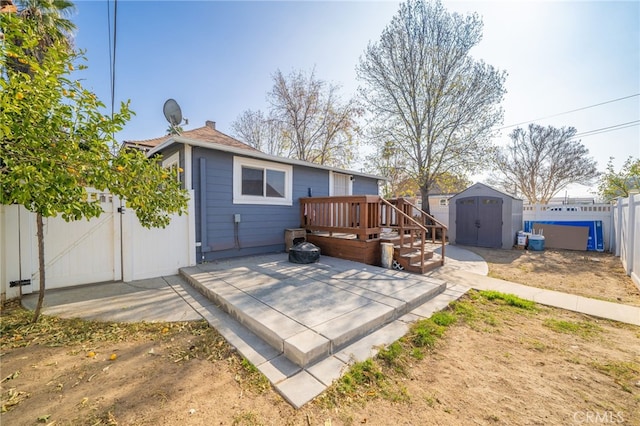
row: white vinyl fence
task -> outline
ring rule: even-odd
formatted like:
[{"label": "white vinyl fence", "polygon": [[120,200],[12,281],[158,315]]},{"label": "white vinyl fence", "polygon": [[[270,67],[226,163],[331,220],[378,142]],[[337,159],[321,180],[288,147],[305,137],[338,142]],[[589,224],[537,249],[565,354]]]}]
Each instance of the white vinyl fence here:
[{"label": "white vinyl fence", "polygon": [[[89,197],[100,200],[104,213],[96,219],[66,222],[60,217],[44,218],[44,233],[46,288],[53,289],[98,282],[127,281],[177,274],[179,267],[195,265],[195,236],[192,201],[189,202],[188,214],[172,217],[171,224],[165,229],[148,229],[141,226],[134,212],[125,208],[124,215],[119,212],[120,200],[108,193],[91,192]],[[0,206],[0,285],[2,300],[9,299],[38,290],[39,286],[38,251],[36,229],[36,215],[17,205]]]},{"label": "white vinyl fence", "polygon": [[575,204],[567,204],[563,205],[557,204],[525,204],[523,208],[523,221],[596,221],[598,220],[602,221],[603,227],[604,250],[613,252],[613,247],[611,243],[614,230],[613,223],[613,206],[610,204],[591,204],[587,205]]},{"label": "white vinyl fence", "polygon": [[613,211],[614,228],[615,229],[613,245],[615,255],[620,257],[624,268],[627,274],[630,275],[637,287],[640,288],[640,193],[627,198],[619,199]]}]

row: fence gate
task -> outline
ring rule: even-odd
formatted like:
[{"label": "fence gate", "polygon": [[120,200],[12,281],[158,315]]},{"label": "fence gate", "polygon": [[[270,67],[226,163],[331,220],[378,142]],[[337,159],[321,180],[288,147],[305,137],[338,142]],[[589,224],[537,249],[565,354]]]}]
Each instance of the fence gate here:
[{"label": "fence gate", "polygon": [[456,244],[495,248],[500,248],[502,245],[502,209],[503,199],[498,197],[479,196],[463,198],[456,200]]},{"label": "fence gate", "polygon": [[[69,222],[65,222],[61,217],[49,218],[44,218],[44,233],[46,284],[47,289],[59,288],[88,283],[119,280],[121,278],[119,237],[120,233],[120,215],[115,212],[116,208],[113,198],[110,194],[99,193],[93,196],[100,197],[101,205],[104,211],[98,218]],[[37,291],[39,283],[37,238],[31,238],[31,255],[29,259],[22,259],[31,263],[32,267],[32,290]],[[35,215],[31,214],[29,226],[35,235]],[[31,289],[25,287],[25,293]]]},{"label": "fence gate", "polygon": [[[191,191],[187,215],[172,215],[170,225],[162,229],[148,229],[143,227],[132,210],[126,210],[122,215],[118,210],[120,199],[108,193],[88,192],[90,199],[100,202],[103,212],[98,218],[66,222],[60,217],[44,218],[44,230],[46,289],[53,289],[100,282],[129,281],[177,274],[180,267],[195,265],[195,228],[193,220],[193,191]],[[0,297],[10,298],[38,291],[39,283],[38,248],[36,234],[36,215],[17,205],[2,205],[0,210]]]}]

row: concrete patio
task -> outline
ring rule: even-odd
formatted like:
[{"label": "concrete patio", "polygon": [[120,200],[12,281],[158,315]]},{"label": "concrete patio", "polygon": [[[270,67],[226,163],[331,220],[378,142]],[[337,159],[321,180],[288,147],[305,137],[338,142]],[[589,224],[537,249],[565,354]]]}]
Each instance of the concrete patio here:
[{"label": "concrete patio", "polygon": [[212,305],[202,307],[199,312],[269,379],[276,389],[295,407],[300,407],[326,389],[352,362],[364,360],[374,355],[379,347],[391,343],[407,333],[410,323],[421,317],[428,317],[462,295],[469,288],[455,285],[448,287],[442,279],[396,271],[324,256],[317,263],[302,265],[288,262],[287,254],[277,254],[237,258],[181,269],[181,275],[194,287],[212,301]]}]

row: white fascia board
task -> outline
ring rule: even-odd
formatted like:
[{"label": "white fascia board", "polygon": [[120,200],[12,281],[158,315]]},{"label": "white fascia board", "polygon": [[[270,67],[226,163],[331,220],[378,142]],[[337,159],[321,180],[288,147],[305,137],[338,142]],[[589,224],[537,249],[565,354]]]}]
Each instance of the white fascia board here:
[{"label": "white fascia board", "polygon": [[168,147],[174,143],[182,143],[188,145],[217,150],[268,161],[314,168],[326,170],[345,174],[349,174],[385,181],[389,181],[385,177],[354,171],[316,164],[294,159],[289,159],[268,154],[257,151],[248,150],[231,146],[219,144],[211,142],[205,142],[195,139],[185,138],[178,136],[173,136],[166,141],[149,151],[148,157]]}]

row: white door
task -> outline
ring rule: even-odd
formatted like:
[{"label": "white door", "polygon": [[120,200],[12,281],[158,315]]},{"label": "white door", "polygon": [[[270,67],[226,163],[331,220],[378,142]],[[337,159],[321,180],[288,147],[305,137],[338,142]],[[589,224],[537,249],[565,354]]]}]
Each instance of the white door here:
[{"label": "white door", "polygon": [[341,173],[331,172],[330,177],[330,196],[345,196],[352,195],[352,177],[353,176]]}]

